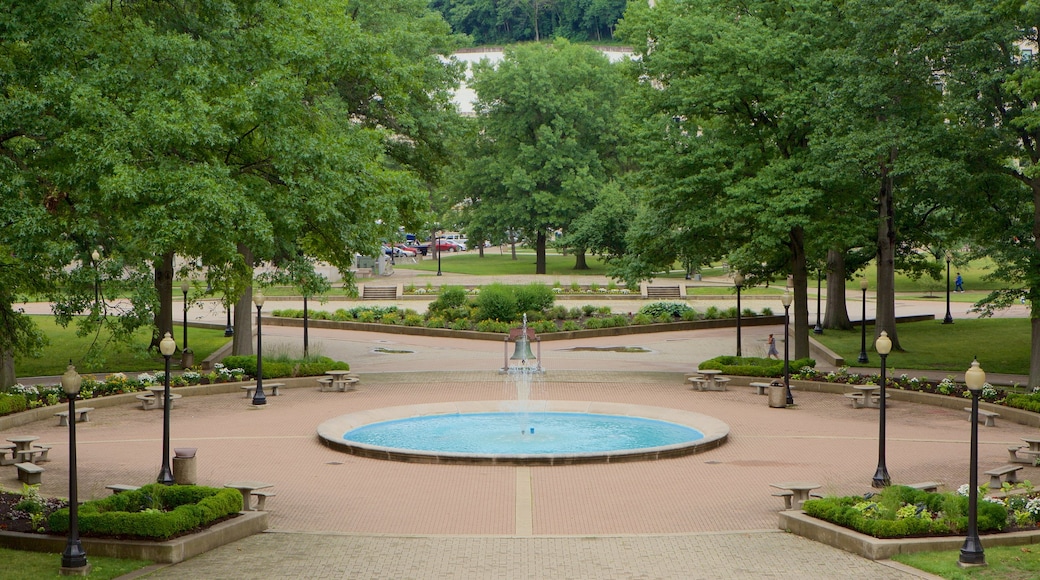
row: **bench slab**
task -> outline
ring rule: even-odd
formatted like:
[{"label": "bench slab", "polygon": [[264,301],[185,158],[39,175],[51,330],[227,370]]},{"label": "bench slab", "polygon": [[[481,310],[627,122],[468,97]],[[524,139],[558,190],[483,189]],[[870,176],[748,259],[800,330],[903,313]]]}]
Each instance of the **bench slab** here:
[{"label": "bench slab", "polygon": [[1017,472],[1022,469],[1023,465],[1013,465],[1009,464],[984,472],[985,474],[990,476],[990,489],[1001,489],[1001,477],[1004,476],[1007,483],[1018,483]]},{"label": "bench slab", "polygon": [[[978,421],[983,422],[986,427],[995,427],[995,419],[999,417],[999,413],[978,409]],[[971,407],[967,407],[962,409],[968,413],[967,420],[971,420]]]},{"label": "bench slab", "polygon": [[42,474],[45,469],[32,463],[18,463],[14,465],[18,471],[18,479],[23,482],[30,485],[38,484],[42,484]]},{"label": "bench slab", "polygon": [[[89,412],[94,411],[94,408],[88,407],[76,408],[77,422],[89,422]],[[67,410],[53,414],[58,417],[58,426],[68,426],[68,416],[69,412]]]}]

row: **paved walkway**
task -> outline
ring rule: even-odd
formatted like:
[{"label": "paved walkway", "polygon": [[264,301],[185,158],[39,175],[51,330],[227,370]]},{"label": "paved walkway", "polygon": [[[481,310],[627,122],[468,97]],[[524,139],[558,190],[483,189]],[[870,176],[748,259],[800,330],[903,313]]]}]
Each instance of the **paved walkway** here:
[{"label": "paved walkway", "polygon": [[[711,415],[731,425],[729,443],[700,455],[652,462],[554,467],[420,465],[359,458],[335,452],[317,443],[316,424],[339,414],[396,405],[463,400],[507,400],[515,398],[514,385],[495,372],[505,356],[502,343],[311,329],[311,350],[350,362],[363,378],[356,392],[323,394],[315,388],[288,389],[259,411],[237,394],[179,399],[172,416],[172,446],[198,448],[198,483],[217,486],[240,478],[272,482],[278,495],[269,500],[271,530],[179,564],[150,570],[147,578],[390,578],[796,578],[873,579],[930,577],[889,562],[873,562],[776,530],[780,499],[770,496],[769,482],[807,479],[821,482],[823,494],[868,493],[877,460],[877,411],[850,408],[842,396],[795,391],[796,408],[768,409],[765,398],[739,387],[726,392],[695,392],[682,383],[682,376],[701,360],[732,351],[732,328],[543,343],[541,360],[547,375],[533,386],[532,398],[618,402],[683,409]],[[81,498],[104,496],[106,484],[153,482],[161,459],[162,415],[129,406],[97,409],[78,429]],[[967,480],[969,425],[960,412],[899,402],[889,406],[887,466],[895,482],[936,480],[953,489]],[[42,420],[0,434],[31,433],[53,446],[42,490],[46,495],[66,495],[68,455],[66,429]],[[980,470],[1005,463],[1007,446],[1036,430],[1000,421],[997,427],[980,429]],[[275,326],[264,328],[264,351],[299,348],[302,330]],[[745,335],[745,352],[764,347],[765,326]],[[641,345],[648,353],[575,349]],[[0,486],[18,487],[14,472],[0,471]]]}]

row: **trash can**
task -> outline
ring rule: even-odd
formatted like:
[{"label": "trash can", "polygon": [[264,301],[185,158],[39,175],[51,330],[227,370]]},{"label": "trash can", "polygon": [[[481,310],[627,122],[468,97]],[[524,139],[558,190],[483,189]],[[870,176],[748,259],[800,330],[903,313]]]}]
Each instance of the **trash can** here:
[{"label": "trash can", "polygon": [[175,483],[181,485],[197,485],[197,477],[196,456],[197,448],[175,448],[172,469]]},{"label": "trash can", "polygon": [[786,390],[785,386],[781,383],[777,382],[772,382],[769,387],[768,402],[769,407],[776,408],[785,408],[787,399]]}]

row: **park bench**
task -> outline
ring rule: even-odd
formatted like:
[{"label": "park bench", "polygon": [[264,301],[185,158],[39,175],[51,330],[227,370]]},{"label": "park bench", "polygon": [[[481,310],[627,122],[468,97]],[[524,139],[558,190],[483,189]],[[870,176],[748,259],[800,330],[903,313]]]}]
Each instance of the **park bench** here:
[{"label": "park bench", "polygon": [[912,488],[934,493],[938,491],[938,487],[941,485],[939,482],[930,481],[928,482],[922,482],[911,484],[906,485]]},{"label": "park bench", "polygon": [[691,376],[686,380],[692,385],[692,389],[700,391],[703,391],[706,383],[706,379],[701,376]]},{"label": "park bench", "polygon": [[362,299],[367,300],[372,299],[393,300],[397,299],[397,286],[374,286],[364,285],[362,292]]},{"label": "park bench", "polygon": [[646,286],[646,294],[647,298],[655,299],[666,298],[681,298],[680,286]]},{"label": "park bench", "polygon": [[[147,393],[137,394],[136,399],[141,402],[141,408],[145,410],[158,409],[163,407],[161,403],[162,399],[151,394]],[[170,395],[171,407],[174,401],[182,397],[180,394],[173,393]]]},{"label": "park bench", "polygon": [[250,496],[257,498],[257,503],[254,509],[257,511],[265,511],[265,504],[268,497],[272,497],[277,495],[276,492],[264,490],[254,490],[250,492]]},{"label": "park bench", "polygon": [[14,455],[16,445],[12,443],[7,443],[3,444],[0,444],[0,466],[14,465],[17,461]]},{"label": "park bench", "polygon": [[[94,408],[88,407],[76,408],[76,422],[89,422],[89,412],[94,411]],[[68,419],[69,411],[66,410],[53,414],[58,417],[58,426],[68,426]]]},{"label": "park bench", "polygon": [[1002,486],[1001,478],[1004,477],[1006,482],[1013,484],[1018,482],[1017,476],[1017,472],[1022,469],[1022,465],[1006,465],[985,472],[983,473],[990,476],[990,481],[989,485],[991,489],[1000,489]]},{"label": "park bench", "polygon": [[51,448],[49,445],[38,445],[27,449],[16,450],[15,453],[16,459],[21,462],[36,463],[49,461],[48,457],[48,453]]},{"label": "park bench", "polygon": [[104,486],[108,489],[114,494],[120,493],[126,491],[131,491],[139,489],[139,486],[137,486],[126,484],[112,484]]},{"label": "park bench", "polygon": [[756,389],[756,394],[761,395],[767,395],[768,393],[767,389],[771,386],[771,383],[759,382],[751,382],[750,386]]},{"label": "park bench", "polygon": [[[284,386],[284,383],[279,383],[276,382],[272,383],[264,383],[265,392],[269,393],[272,396],[279,396],[279,391],[280,387]],[[256,384],[251,385],[242,385],[240,388],[246,391],[246,398],[252,399],[254,395],[254,391],[256,390]]]},{"label": "park bench", "polygon": [[782,498],[784,502],[784,510],[792,510],[792,503],[794,492],[790,490],[782,490],[772,493],[772,496]]},{"label": "park bench", "polygon": [[22,463],[16,463],[15,466],[18,472],[18,479],[28,485],[41,484],[42,482],[42,474],[45,469],[32,463]]},{"label": "park bench", "polygon": [[[978,418],[979,422],[984,422],[984,425],[988,427],[995,427],[995,419],[1000,416],[999,413],[980,409],[978,411]],[[971,413],[972,409],[970,407],[966,407],[962,410],[968,412],[967,420],[971,421]]]}]

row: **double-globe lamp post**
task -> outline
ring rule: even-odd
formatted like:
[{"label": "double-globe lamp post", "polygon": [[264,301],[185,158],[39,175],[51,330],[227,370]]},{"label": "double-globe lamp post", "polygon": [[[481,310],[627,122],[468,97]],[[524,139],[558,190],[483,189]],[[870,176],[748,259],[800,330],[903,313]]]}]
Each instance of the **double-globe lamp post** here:
[{"label": "double-globe lamp post", "polygon": [[257,310],[257,364],[256,389],[252,401],[252,405],[257,406],[261,406],[266,404],[266,397],[263,390],[262,377],[262,317],[261,315],[262,307],[266,299],[261,290],[257,292],[252,298]]},{"label": "double-globe lamp post", "polygon": [[87,560],[85,551],[80,540],[78,526],[78,500],[76,426],[75,402],[82,384],[82,378],[76,371],[70,360],[66,371],[62,376],[60,381],[63,390],[67,396],[69,405],[69,527],[66,546],[61,557],[61,575],[88,575],[91,567]]},{"label": "double-globe lamp post", "polygon": [[881,359],[879,417],[878,465],[872,481],[872,486],[876,488],[888,487],[891,483],[891,479],[887,469],[885,456],[886,436],[886,359],[892,348],[892,343],[885,330],[881,332],[875,343],[875,349]]},{"label": "double-globe lamp post", "polygon": [[794,401],[790,387],[789,348],[789,309],[792,303],[792,295],[785,291],[781,299],[785,310],[784,321],[784,381],[786,392],[786,405],[793,405]]},{"label": "double-globe lamp post", "polygon": [[986,381],[986,375],[976,359],[965,373],[965,383],[972,396],[971,418],[970,468],[969,479],[969,506],[967,535],[960,551],[958,566],[963,567],[973,567],[986,565],[984,551],[978,533],[977,525],[978,483],[977,471],[978,467],[978,415],[979,395]]},{"label": "double-globe lamp post", "polygon": [[175,480],[170,465],[170,412],[171,408],[170,375],[171,369],[170,360],[176,349],[176,343],[168,331],[158,345],[165,360],[163,413],[163,452],[162,465],[156,482],[166,485],[172,485]]},{"label": "double-globe lamp post", "polygon": [[946,285],[946,314],[941,324],[953,324],[953,319],[951,314],[950,301],[950,295],[951,291],[950,280],[950,266],[952,259],[952,253],[947,249],[945,256],[947,268]]},{"label": "double-globe lamp post", "polygon": [[741,290],[745,279],[743,275],[738,270],[734,277],[734,282],[736,290],[737,305],[736,320],[736,357],[742,357],[741,339]]},{"label": "double-globe lamp post", "polygon": [[858,359],[858,363],[865,364],[869,362],[866,350],[866,294],[868,286],[868,282],[865,278],[861,278],[860,283],[862,294],[861,336],[861,350]]}]

